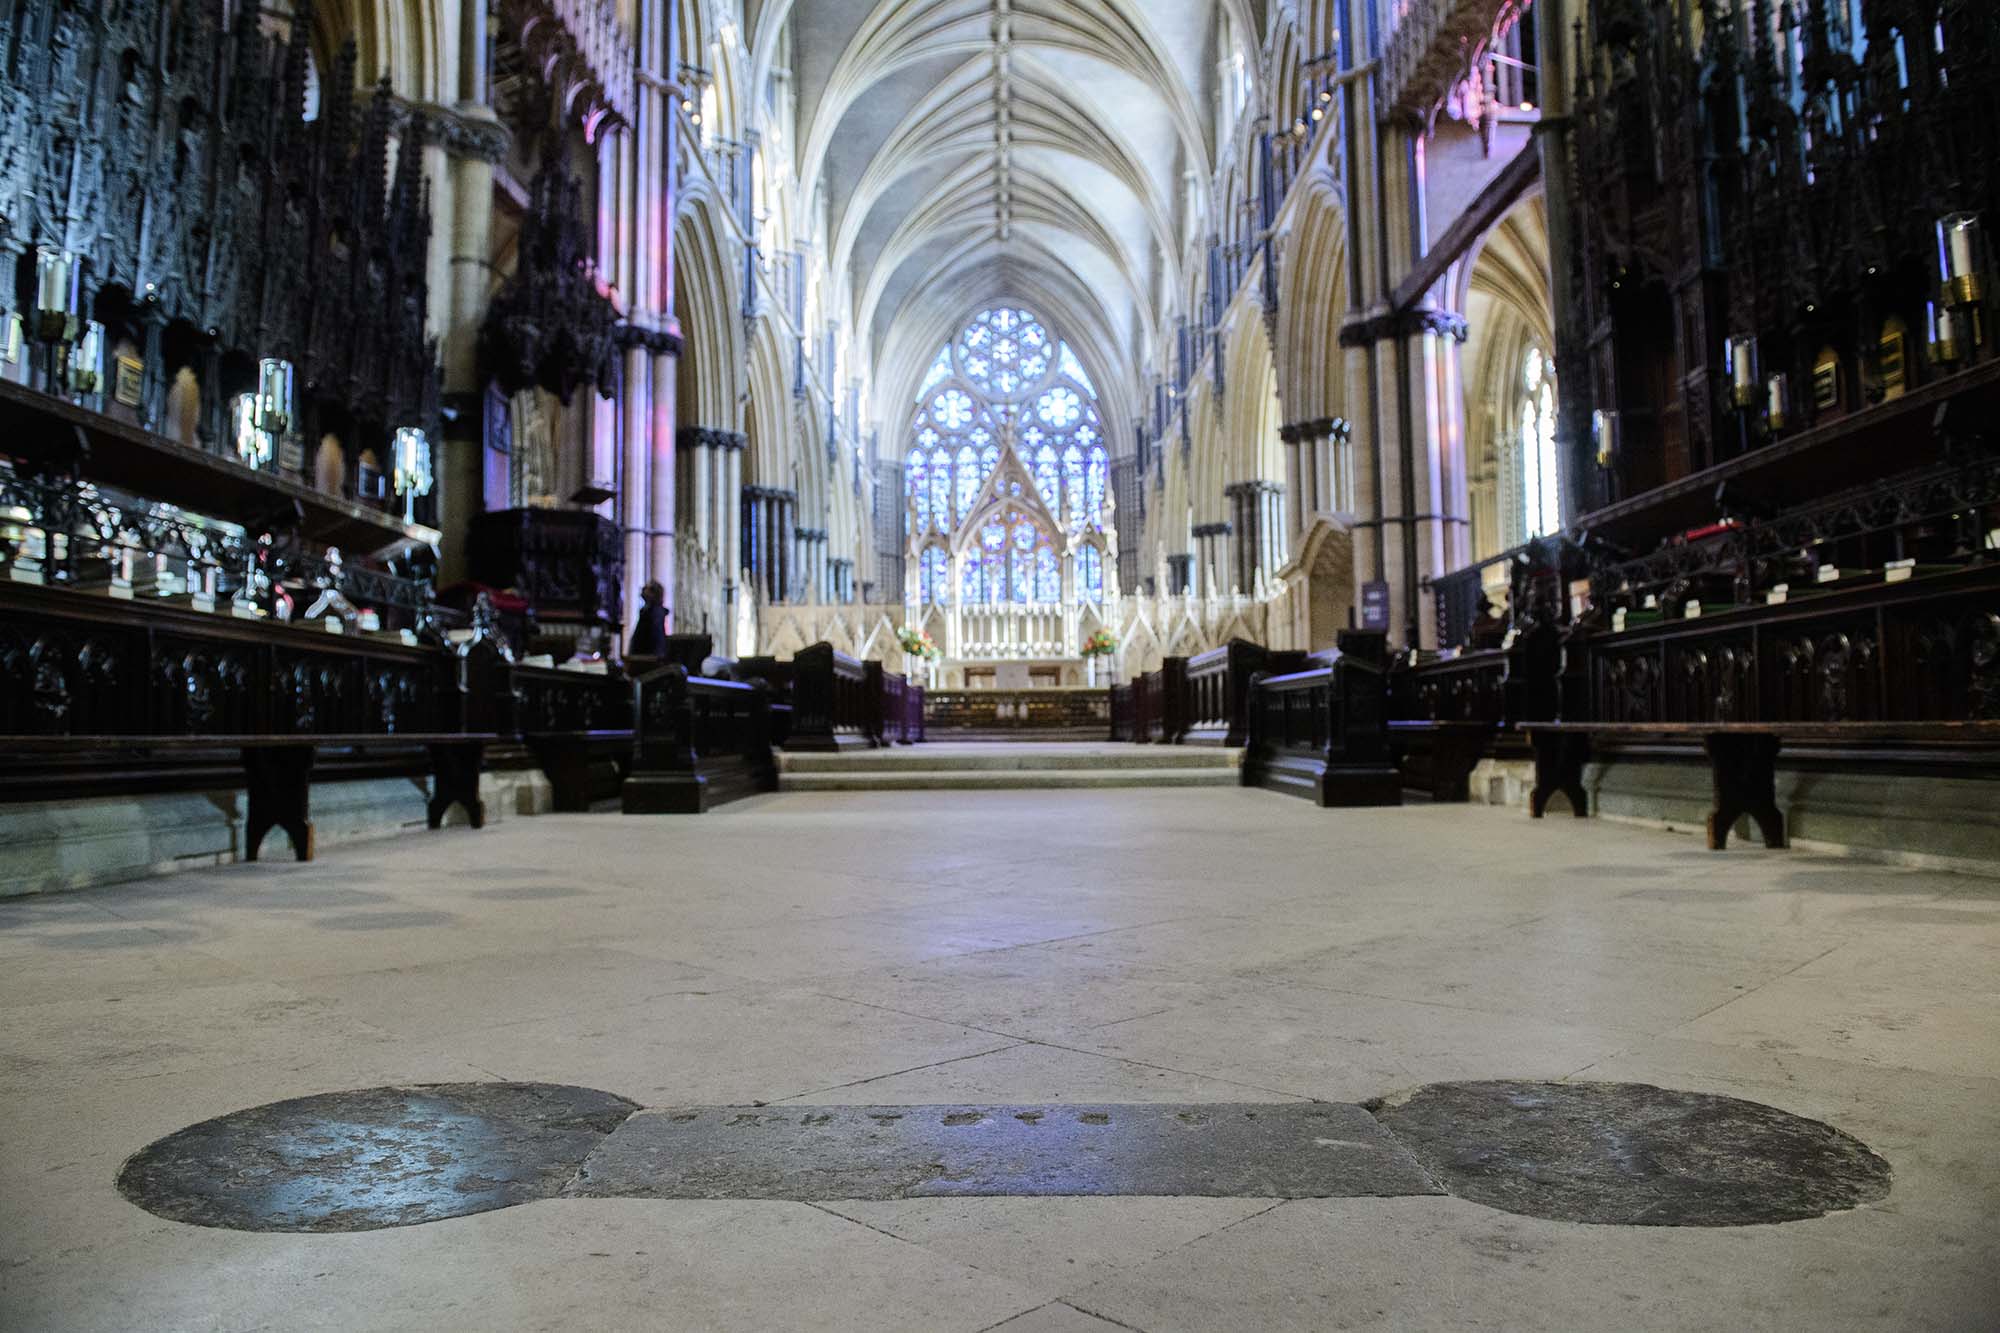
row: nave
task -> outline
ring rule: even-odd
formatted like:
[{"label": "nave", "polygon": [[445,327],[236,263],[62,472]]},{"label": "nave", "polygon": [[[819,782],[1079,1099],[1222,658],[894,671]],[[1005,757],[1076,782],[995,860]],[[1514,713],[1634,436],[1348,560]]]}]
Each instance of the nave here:
[{"label": "nave", "polygon": [[[1100,1330],[1548,1327],[1973,1328],[1995,1307],[2000,1058],[1990,961],[2000,942],[2000,893],[1991,880],[1797,853],[1715,856],[1687,837],[1598,821],[1550,826],[1475,806],[1342,811],[1231,790],[770,795],[693,822],[557,815],[408,840],[343,845],[310,862],[224,868],[0,905],[1,1102],[0,1305],[11,1328],[587,1327]],[[163,1219],[113,1188],[130,1154],[197,1122],[292,1098],[416,1084],[570,1084],[651,1108],[734,1108],[727,1118],[1028,1108],[1104,1108],[1110,1136],[1146,1107],[1375,1106],[1385,1125],[1417,1089],[1467,1080],[1699,1090],[1825,1125],[1887,1166],[1887,1195],[1820,1216],[1748,1226],[1583,1224],[1408,1186],[1353,1197],[1049,1196],[755,1199],[741,1180],[700,1198],[555,1197],[404,1226],[327,1210],[320,1233],[269,1233]],[[388,1134],[356,1157],[394,1208],[463,1162],[398,1158]],[[1609,1140],[1670,1162],[1661,1108],[1642,1101],[1596,1126]],[[253,1181],[275,1158],[244,1153],[235,1178]],[[332,1112],[302,1134],[339,1137]]]}]

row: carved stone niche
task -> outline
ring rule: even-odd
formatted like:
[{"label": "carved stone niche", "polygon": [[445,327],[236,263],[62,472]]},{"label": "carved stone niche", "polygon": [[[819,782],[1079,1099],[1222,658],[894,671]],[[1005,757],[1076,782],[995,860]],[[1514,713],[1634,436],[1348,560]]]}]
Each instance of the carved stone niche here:
[{"label": "carved stone niche", "polygon": [[520,508],[485,513],[473,519],[468,549],[470,578],[495,588],[510,589],[529,602],[539,634],[552,642],[529,645],[531,652],[550,651],[590,633],[617,633],[622,604],[623,549],[617,524],[591,511],[542,508]]}]

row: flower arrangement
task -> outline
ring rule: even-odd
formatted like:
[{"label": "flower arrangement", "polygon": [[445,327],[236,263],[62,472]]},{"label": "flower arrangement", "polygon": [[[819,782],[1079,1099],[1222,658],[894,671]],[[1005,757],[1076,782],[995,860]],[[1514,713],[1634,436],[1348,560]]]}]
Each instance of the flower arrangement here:
[{"label": "flower arrangement", "polygon": [[898,641],[906,654],[928,661],[939,659],[941,653],[928,631],[905,624],[897,632]]},{"label": "flower arrangement", "polygon": [[1116,653],[1118,645],[1116,639],[1108,630],[1098,629],[1086,640],[1081,649],[1081,655],[1086,658],[1107,657]]}]

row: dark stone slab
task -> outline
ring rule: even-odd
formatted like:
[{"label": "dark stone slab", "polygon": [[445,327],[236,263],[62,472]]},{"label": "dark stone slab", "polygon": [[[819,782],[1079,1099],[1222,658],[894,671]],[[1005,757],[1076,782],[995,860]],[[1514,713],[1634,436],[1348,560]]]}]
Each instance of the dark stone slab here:
[{"label": "dark stone slab", "polygon": [[1863,1144],[1829,1126],[1755,1102],[1620,1082],[1563,1084],[1493,1081],[1433,1085],[1394,1105],[1379,1105],[1374,1114],[1452,1194],[1509,1212],[1562,1221],[1648,1226],[1730,1226],[1808,1219],[1883,1199],[1890,1189],[1890,1166]]},{"label": "dark stone slab", "polygon": [[184,1129],[145,1148],[126,1163],[117,1184],[130,1201],[162,1217],[198,1225],[255,1231],[328,1232],[369,1230],[445,1219],[557,1196],[593,1149],[634,1111],[635,1104],[607,1093],[558,1085],[477,1083],[379,1088],[299,1098],[241,1111]]},{"label": "dark stone slab", "polygon": [[885,1200],[919,1197],[1127,1195],[1292,1198],[1423,1195],[1441,1193],[1413,1159],[1359,1107],[1345,1104],[1289,1104],[949,1106],[698,1108],[641,1112],[592,1153],[567,1196],[698,1199]]}]

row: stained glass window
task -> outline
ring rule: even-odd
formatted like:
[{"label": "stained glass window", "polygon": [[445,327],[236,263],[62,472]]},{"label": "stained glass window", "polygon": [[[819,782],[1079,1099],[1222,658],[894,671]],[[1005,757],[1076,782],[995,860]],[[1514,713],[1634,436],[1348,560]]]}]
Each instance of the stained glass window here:
[{"label": "stained glass window", "polygon": [[[1073,348],[1053,336],[1037,316],[1017,306],[1001,305],[979,312],[939,351],[915,397],[907,483],[909,536],[925,602],[955,595],[964,604],[1060,604],[1066,588],[1062,546],[1078,552],[1075,596],[1104,596],[1103,550],[1077,540],[1110,526],[1110,461],[1093,384]],[[996,488],[1005,508],[974,515],[977,499],[996,471],[1011,465],[1020,470]],[[961,551],[962,575],[953,588],[951,551]],[[950,547],[933,547],[924,538],[931,533],[944,535]]]},{"label": "stained glass window", "polygon": [[921,533],[929,528],[929,481],[926,466],[926,453],[920,448],[912,451],[907,463],[907,486],[912,507],[911,516],[913,531]]},{"label": "stained glass window", "polygon": [[1087,544],[1081,548],[1078,557],[1078,592],[1081,601],[1090,604],[1100,604],[1104,599],[1104,576],[1102,552],[1095,546]]},{"label": "stained glass window", "polygon": [[960,450],[956,460],[956,472],[957,488],[955,512],[955,522],[962,524],[969,515],[982,481],[978,465],[978,455],[969,443]]},{"label": "stained glass window", "polygon": [[921,566],[921,595],[924,605],[938,605],[944,602],[949,589],[950,558],[942,547],[931,546],[924,549]]},{"label": "stained glass window", "polygon": [[1520,429],[1525,537],[1538,537],[1556,532],[1562,527],[1562,510],[1557,468],[1556,424],[1556,381],[1554,364],[1537,348],[1530,348],[1524,366]]},{"label": "stained glass window", "polygon": [[1059,604],[1062,600],[1062,582],[1060,564],[1055,554],[1053,546],[1044,538],[1036,550],[1036,586],[1035,601],[1050,604]]}]

